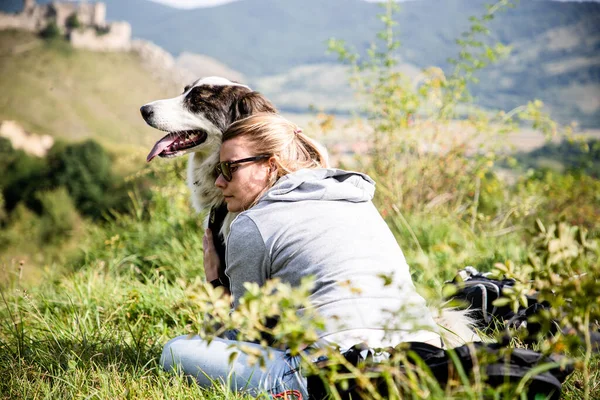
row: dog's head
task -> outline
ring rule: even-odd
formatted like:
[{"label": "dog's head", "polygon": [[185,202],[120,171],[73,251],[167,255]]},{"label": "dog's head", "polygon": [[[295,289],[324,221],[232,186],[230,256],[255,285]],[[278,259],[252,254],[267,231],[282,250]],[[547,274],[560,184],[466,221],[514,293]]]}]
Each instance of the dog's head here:
[{"label": "dog's head", "polygon": [[175,157],[192,152],[200,152],[210,143],[219,143],[222,134],[230,124],[238,120],[259,112],[276,112],[275,107],[262,95],[253,91],[247,86],[218,77],[201,78],[185,88],[182,94],[174,98],[155,101],[142,106],[140,110],[144,119],[150,126],[169,133],[156,143],[147,157],[147,161],[151,161],[157,155],[161,157]]}]

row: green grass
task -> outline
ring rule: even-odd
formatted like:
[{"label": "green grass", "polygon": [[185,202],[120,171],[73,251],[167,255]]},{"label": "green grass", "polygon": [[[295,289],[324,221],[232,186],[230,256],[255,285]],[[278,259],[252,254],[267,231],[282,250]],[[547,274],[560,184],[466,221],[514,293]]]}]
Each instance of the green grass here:
[{"label": "green grass", "polygon": [[0,341],[2,350],[0,371],[3,377],[0,386],[1,397],[14,399],[49,398],[190,398],[213,399],[234,398],[223,389],[204,390],[179,378],[162,372],[156,364],[162,345],[168,338],[187,331],[177,316],[177,306],[185,302],[186,294],[184,288],[168,284],[162,279],[150,279],[142,283],[132,275],[96,264],[72,275],[55,279],[52,283],[28,290],[26,295],[18,285],[3,289],[4,304],[2,308],[3,327]]},{"label": "green grass", "polygon": [[[218,385],[211,389],[204,389],[160,370],[158,360],[163,344],[172,337],[190,332],[188,315],[199,314],[202,308],[192,300],[203,280],[201,217],[190,211],[187,190],[177,177],[177,165],[153,191],[153,197],[146,202],[134,201],[132,215],[117,216],[103,227],[91,227],[83,237],[82,253],[65,265],[54,265],[46,269],[37,283],[26,283],[26,277],[18,278],[18,265],[4,265],[12,279],[1,286],[0,319],[0,397],[10,399],[67,398],[195,398],[212,400],[243,398]],[[474,236],[461,222],[442,217],[409,215],[407,221],[417,240],[407,239],[406,226],[396,228],[414,273],[417,286],[432,301],[438,300],[442,281],[451,275],[468,260],[478,260],[484,265],[505,259],[500,252],[509,258],[525,249],[518,233],[514,232],[498,240],[495,247],[492,239]],[[570,377],[565,387],[564,399],[577,399],[582,397],[582,374],[578,372]],[[598,357],[593,360],[592,382],[598,382]],[[594,385],[591,398],[599,398],[600,389]]]},{"label": "green grass", "polygon": [[38,271],[42,278],[28,283],[27,268],[19,274],[19,265],[4,264],[10,280],[1,285],[0,317],[0,398],[14,399],[49,398],[175,398],[226,399],[241,398],[218,385],[212,389],[202,389],[178,377],[161,372],[157,364],[163,345],[169,338],[190,332],[185,315],[198,309],[189,298],[202,280],[202,216],[195,215],[187,205],[187,190],[178,180],[176,184],[157,188],[150,204],[135,203],[133,215],[117,216],[103,227],[88,227],[80,256],[72,257],[68,265],[52,265],[44,271]]}]

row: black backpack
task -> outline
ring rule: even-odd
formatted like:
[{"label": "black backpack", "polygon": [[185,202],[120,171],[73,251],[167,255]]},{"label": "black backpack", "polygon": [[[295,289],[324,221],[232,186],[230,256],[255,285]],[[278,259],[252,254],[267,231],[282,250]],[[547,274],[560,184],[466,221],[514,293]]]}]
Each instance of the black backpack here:
[{"label": "black backpack", "polygon": [[527,296],[527,306],[521,306],[516,313],[507,305],[498,307],[492,303],[497,299],[503,297],[503,293],[506,288],[514,286],[515,282],[513,279],[492,279],[489,274],[478,272],[474,267],[467,267],[460,271],[452,281],[446,282],[443,292],[451,292],[446,298],[453,305],[471,310],[470,317],[474,319],[476,327],[484,331],[488,331],[500,328],[527,328],[527,336],[523,338],[526,342],[531,341],[541,333],[545,334],[558,332],[558,325],[552,321],[549,326],[543,326],[539,323],[532,323],[528,321],[530,317],[551,306],[546,302],[539,302],[535,295]]},{"label": "black backpack", "polygon": [[[464,372],[471,375],[474,365],[485,365],[483,375],[487,384],[495,388],[505,384],[516,386],[536,366],[546,364],[552,367],[529,377],[525,385],[530,400],[541,394],[547,399],[556,400],[560,398],[562,383],[573,370],[570,364],[561,365],[561,359],[556,356],[545,356],[532,350],[512,348],[499,344],[472,343],[450,350],[445,350],[420,342],[409,342],[387,350],[390,354],[400,351],[404,351],[410,364],[398,366],[400,373],[419,364],[425,364],[443,388],[451,378],[456,380],[456,366],[453,360],[457,360]],[[357,345],[342,354],[349,363],[359,367],[361,371],[377,375],[378,368],[376,363],[372,361],[373,350]],[[343,400],[368,399],[372,397],[353,378],[341,384],[336,385],[336,390]],[[329,390],[319,375],[308,376],[308,391],[311,399],[320,400],[328,398]],[[388,393],[388,381],[381,376],[370,380],[384,399]],[[327,359],[322,358],[317,361],[321,368],[335,368],[337,373],[348,372],[344,367],[327,363]]]}]

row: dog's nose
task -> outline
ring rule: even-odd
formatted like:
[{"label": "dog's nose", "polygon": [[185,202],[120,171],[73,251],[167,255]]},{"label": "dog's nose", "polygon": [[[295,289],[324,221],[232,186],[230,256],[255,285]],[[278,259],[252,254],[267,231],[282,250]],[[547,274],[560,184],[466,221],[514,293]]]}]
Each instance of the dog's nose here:
[{"label": "dog's nose", "polygon": [[152,107],[148,105],[145,105],[140,108],[140,110],[141,114],[144,119],[144,120],[148,121],[148,119],[152,117],[153,113]]}]

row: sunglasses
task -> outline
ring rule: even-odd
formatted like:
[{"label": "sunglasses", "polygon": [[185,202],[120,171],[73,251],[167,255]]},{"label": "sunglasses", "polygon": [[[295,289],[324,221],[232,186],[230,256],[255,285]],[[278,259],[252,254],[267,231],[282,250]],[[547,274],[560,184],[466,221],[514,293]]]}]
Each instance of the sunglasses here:
[{"label": "sunglasses", "polygon": [[242,159],[233,161],[226,161],[220,162],[216,165],[215,170],[217,175],[223,175],[223,177],[227,182],[231,182],[232,178],[232,174],[239,168],[234,165],[243,163],[257,161],[263,159],[270,158],[270,155],[261,155]]}]

